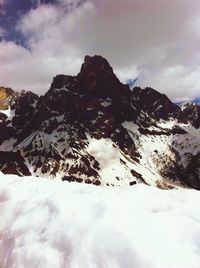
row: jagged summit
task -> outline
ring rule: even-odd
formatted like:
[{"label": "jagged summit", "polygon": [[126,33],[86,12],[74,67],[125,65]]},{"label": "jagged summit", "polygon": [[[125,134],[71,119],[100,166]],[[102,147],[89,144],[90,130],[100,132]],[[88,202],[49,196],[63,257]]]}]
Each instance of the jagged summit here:
[{"label": "jagged summit", "polygon": [[93,56],[86,55],[84,59],[84,61],[81,67],[80,73],[84,73],[85,72],[96,70],[96,72],[106,72],[113,73],[113,69],[112,68],[106,59],[101,56],[97,55]]},{"label": "jagged summit", "polygon": [[76,92],[87,94],[95,97],[104,98],[109,97],[115,100],[119,100],[125,97],[129,97],[130,99],[131,93],[129,86],[121,83],[114,73],[112,68],[109,64],[107,60],[100,56],[96,55],[92,57],[90,56],[86,56],[82,65],[80,72],[76,77],[64,75],[57,75],[53,80],[51,87],[51,89],[56,88],[61,88],[67,85],[67,89],[71,91]]},{"label": "jagged summit", "polygon": [[156,117],[165,119],[170,117],[171,116],[178,116],[181,110],[178,106],[173,103],[165,94],[162,94],[153,89],[154,88],[149,87],[142,89],[139,87],[135,87],[132,91],[132,98],[134,103],[135,101],[137,110],[141,110],[142,109],[146,112],[154,114]]},{"label": "jagged summit", "polygon": [[192,124],[197,130],[200,126],[200,105],[196,104],[191,102],[191,103],[186,104],[183,108],[182,106],[182,112],[184,117],[189,119]]},{"label": "jagged summit", "polygon": [[144,183],[164,188],[172,188],[178,185],[192,187],[200,189],[199,150],[199,125],[200,115],[199,110],[196,106],[181,110],[181,108],[173,103],[164,95],[151,88],[142,89],[137,87],[132,90],[128,86],[121,83],[114,73],[107,60],[100,56],[86,56],[78,76],[59,75],[54,78],[50,88],[44,96],[38,96],[30,92],[24,92],[12,100],[10,114],[0,114],[0,170],[5,173],[17,174],[21,176],[33,175],[56,178],[60,178],[64,180],[91,183],[98,185],[111,185],[115,186],[130,185],[137,183]]}]

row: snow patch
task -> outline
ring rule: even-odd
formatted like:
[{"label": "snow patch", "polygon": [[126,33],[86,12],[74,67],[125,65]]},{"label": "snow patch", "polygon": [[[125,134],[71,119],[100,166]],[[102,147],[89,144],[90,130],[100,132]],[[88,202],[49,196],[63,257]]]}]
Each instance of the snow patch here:
[{"label": "snow patch", "polygon": [[88,153],[94,156],[98,163],[100,164],[100,168],[99,173],[100,175],[103,180],[104,184],[108,184],[106,183],[112,184],[116,186],[127,185],[129,184],[131,180],[134,180],[132,174],[131,176],[130,170],[127,166],[123,164],[120,160],[121,159],[125,161],[124,157],[120,152],[120,151],[114,144],[110,139],[103,139],[103,138],[98,140],[93,138],[88,137],[89,141],[89,144],[87,150]]}]

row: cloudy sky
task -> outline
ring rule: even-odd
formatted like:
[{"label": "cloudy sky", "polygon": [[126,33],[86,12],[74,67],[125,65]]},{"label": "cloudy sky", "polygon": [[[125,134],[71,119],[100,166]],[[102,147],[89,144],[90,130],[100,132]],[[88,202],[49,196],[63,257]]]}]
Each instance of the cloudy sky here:
[{"label": "cloudy sky", "polygon": [[188,100],[200,97],[200,0],[195,0],[0,0],[0,85],[9,86],[15,89],[23,89],[32,90],[37,93],[42,94],[48,89],[53,78],[57,73],[74,74],[79,72],[81,64],[86,54],[91,55],[97,54],[106,57],[113,67],[115,72],[123,82],[136,79],[136,84],[142,87],[150,86],[166,94],[175,101]]}]

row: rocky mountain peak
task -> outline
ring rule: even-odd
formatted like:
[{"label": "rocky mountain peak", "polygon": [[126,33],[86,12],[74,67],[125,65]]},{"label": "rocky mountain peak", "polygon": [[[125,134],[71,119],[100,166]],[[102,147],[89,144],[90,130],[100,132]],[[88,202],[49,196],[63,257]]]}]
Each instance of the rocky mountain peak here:
[{"label": "rocky mountain peak", "polygon": [[190,102],[185,104],[181,106],[182,110],[182,113],[184,118],[188,118],[186,119],[189,120],[196,129],[200,127],[200,105],[196,104],[192,102]]},{"label": "rocky mountain peak", "polygon": [[[120,82],[107,60],[100,56],[86,56],[82,65],[80,72],[77,76],[70,76],[62,74],[58,75],[54,78],[50,88],[44,96],[38,96],[30,92],[23,92],[12,98],[10,115],[1,114],[0,121],[0,170],[5,173],[9,173],[21,175],[32,175],[57,178],[69,181],[74,181],[104,185],[133,185],[137,183],[144,183],[154,185],[163,188],[173,187],[177,181],[181,184],[200,189],[199,157],[200,153],[199,146],[199,130],[200,114],[198,106],[190,106],[182,110],[166,96],[149,87],[142,89],[138,86],[132,90],[126,85]],[[191,165],[194,172],[191,173]]]},{"label": "rocky mountain peak", "polygon": [[161,118],[165,119],[171,116],[178,116],[181,110],[178,106],[173,103],[165,94],[162,94],[150,87],[146,87],[145,89],[141,89],[140,87],[134,87],[132,91],[132,100],[138,110],[142,110],[147,113],[155,115],[157,118]]},{"label": "rocky mountain peak", "polygon": [[109,72],[113,73],[113,69],[112,68],[106,59],[101,56],[95,55],[96,56],[92,56],[86,55],[84,59],[84,62],[81,67],[81,72],[93,71],[100,72]]},{"label": "rocky mountain peak", "polygon": [[100,56],[96,55],[92,57],[90,56],[86,56],[82,65],[81,70],[77,77],[78,77],[81,87],[82,92],[86,92],[94,96],[104,98],[108,97],[112,99],[117,100],[130,96],[130,90],[128,86],[121,83],[114,73],[112,68],[106,59]]}]

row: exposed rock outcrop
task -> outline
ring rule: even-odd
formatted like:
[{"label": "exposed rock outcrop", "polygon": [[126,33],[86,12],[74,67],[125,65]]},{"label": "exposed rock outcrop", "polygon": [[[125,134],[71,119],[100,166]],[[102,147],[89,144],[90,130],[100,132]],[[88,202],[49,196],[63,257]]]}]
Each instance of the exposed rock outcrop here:
[{"label": "exposed rock outcrop", "polygon": [[40,97],[31,92],[24,92],[10,99],[11,116],[0,114],[0,170],[5,173],[11,173],[25,176],[31,174],[47,177],[56,177],[64,180],[91,183],[98,185],[133,185],[137,183],[145,183],[168,189],[181,185],[200,189],[199,157],[200,151],[199,145],[200,139],[200,109],[198,105],[189,105],[182,109],[173,103],[164,95],[151,88],[142,89],[138,87],[131,89],[119,81],[106,59],[100,56],[86,56],[81,68],[80,73],[76,76],[59,75],[54,78],[49,90],[45,95]]}]

